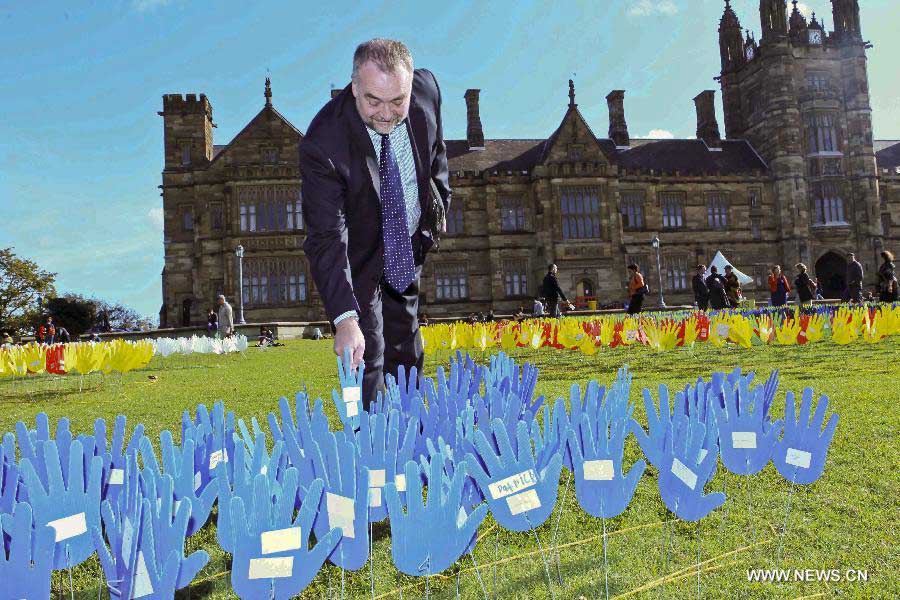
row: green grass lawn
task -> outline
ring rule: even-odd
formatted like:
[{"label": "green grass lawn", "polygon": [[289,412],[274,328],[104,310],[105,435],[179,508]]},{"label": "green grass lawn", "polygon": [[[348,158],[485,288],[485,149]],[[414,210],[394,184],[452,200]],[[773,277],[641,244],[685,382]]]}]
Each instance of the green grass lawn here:
[{"label": "green grass lawn", "polygon": [[[679,387],[711,372],[740,366],[764,378],[773,367],[781,369],[781,386],[772,411],[782,417],[784,392],[812,385],[817,393],[827,394],[840,419],[824,475],[814,485],[795,486],[779,565],[776,556],[790,487],[770,465],[751,478],[726,475],[721,464],[706,491],[726,490],[726,504],[696,525],[675,521],[658,496],[655,468],[649,466],[628,509],[620,517],[606,521],[609,589],[611,597],[696,598],[698,542],[701,563],[700,592],[704,598],[788,598],[809,597],[900,598],[900,486],[898,440],[900,425],[900,337],[882,343],[841,346],[829,343],[806,346],[715,349],[711,344],[659,354],[643,348],[604,350],[592,357],[565,351],[521,352],[516,359],[533,361],[541,368],[537,391],[551,399],[567,395],[570,384],[595,379],[608,384],[624,363],[635,373],[632,394],[636,418],[645,423],[641,388],[666,383]],[[155,444],[162,429],[180,432],[181,412],[222,399],[238,417],[264,420],[269,411],[277,411],[277,399],[307,387],[312,396],[326,395],[337,382],[331,342],[302,340],[269,350],[249,349],[244,355],[154,358],[147,368],[123,375],[33,379],[26,383],[0,380],[0,433],[13,430],[18,419],[33,425],[36,414],[45,410],[51,418],[70,417],[73,432],[92,432],[94,418],[126,414],[130,426],[142,421]],[[604,523],[585,514],[578,506],[571,477],[563,470],[557,511],[536,533],[549,562],[555,598],[597,598],[605,595],[602,536]],[[551,598],[536,535],[502,532],[488,516],[475,554],[481,577],[491,598]],[[375,526],[374,579],[377,598],[406,598],[425,598],[426,581],[399,575],[391,563],[389,524]],[[231,598],[226,556],[217,548],[213,520],[187,543],[190,549],[205,548],[212,561],[182,597]],[[795,569],[867,570],[868,582],[747,583],[747,569],[779,567]],[[371,597],[369,565],[362,572],[344,573],[332,566],[323,569],[302,598],[342,597],[355,598]],[[471,560],[467,558],[456,571],[428,579],[428,593],[435,599],[461,597],[484,598]],[[101,573],[95,556],[73,572],[77,598],[97,598]],[[68,574],[55,574],[57,597],[69,597]],[[626,444],[626,465],[641,457],[633,435]],[[429,376],[446,355],[426,361]],[[330,401],[326,402],[333,424],[338,422]]]}]

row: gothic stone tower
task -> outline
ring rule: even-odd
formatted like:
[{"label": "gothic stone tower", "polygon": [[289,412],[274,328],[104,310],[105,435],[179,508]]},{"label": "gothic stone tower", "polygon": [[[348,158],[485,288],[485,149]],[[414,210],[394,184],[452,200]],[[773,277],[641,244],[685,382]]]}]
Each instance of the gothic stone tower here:
[{"label": "gothic stone tower", "polygon": [[728,0],[719,27],[722,70],[721,78],[727,138],[749,140],[769,166],[774,180],[781,260],[789,266],[799,261],[812,266],[824,258],[816,272],[832,280],[840,269],[840,256],[853,250],[870,269],[875,267],[877,253],[880,249],[881,233],[865,52],[869,45],[861,39],[858,0],[832,0],[835,31],[828,34],[814,14],[809,22],[800,14],[795,0],[789,16],[786,0],[760,0],[761,39],[758,47],[749,35],[739,47],[741,25]]}]

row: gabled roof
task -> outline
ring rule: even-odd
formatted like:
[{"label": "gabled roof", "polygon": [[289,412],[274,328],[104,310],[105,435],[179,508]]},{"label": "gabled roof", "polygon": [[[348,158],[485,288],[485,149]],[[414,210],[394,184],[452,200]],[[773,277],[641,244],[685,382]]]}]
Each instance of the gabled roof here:
[{"label": "gabled roof", "polygon": [[220,156],[224,155],[229,148],[235,145],[238,140],[242,137],[244,133],[253,128],[257,121],[268,111],[269,111],[282,121],[301,137],[304,136],[292,123],[271,105],[267,105],[262,108],[247,124],[239,133],[235,135],[229,143],[225,145],[213,145],[213,156],[210,165],[216,162]]},{"label": "gabled roof", "polygon": [[877,166],[880,169],[894,169],[900,165],[900,140],[876,140],[874,144]]}]

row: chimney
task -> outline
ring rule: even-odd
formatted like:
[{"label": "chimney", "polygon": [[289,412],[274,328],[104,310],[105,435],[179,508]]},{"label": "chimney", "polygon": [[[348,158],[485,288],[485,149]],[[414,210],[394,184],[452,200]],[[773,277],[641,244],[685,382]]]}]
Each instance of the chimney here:
[{"label": "chimney", "polygon": [[467,109],[467,128],[466,132],[467,138],[467,144],[469,149],[484,149],[484,136],[479,111],[479,89],[467,89],[464,95]]},{"label": "chimney", "polygon": [[630,139],[624,112],[624,90],[613,90],[606,97],[608,105],[609,119],[609,136],[614,142],[617,147],[626,147],[630,146]]},{"label": "chimney", "polygon": [[706,90],[697,95],[694,99],[697,116],[697,127],[696,134],[697,138],[702,140],[711,148],[721,148],[721,138],[715,112],[715,91],[711,90]]},{"label": "chimney", "polygon": [[330,97],[333,99],[343,91],[341,88],[332,88],[330,91]]}]

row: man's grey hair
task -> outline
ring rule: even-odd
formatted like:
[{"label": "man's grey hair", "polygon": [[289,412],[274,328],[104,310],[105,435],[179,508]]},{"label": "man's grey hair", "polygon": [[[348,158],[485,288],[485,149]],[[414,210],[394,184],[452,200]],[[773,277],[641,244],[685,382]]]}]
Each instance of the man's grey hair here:
[{"label": "man's grey hair", "polygon": [[399,41],[382,38],[375,38],[359,45],[354,52],[352,77],[355,82],[359,68],[368,61],[372,62],[382,71],[386,73],[397,73],[400,67],[412,75],[414,70],[413,58],[407,46]]}]

